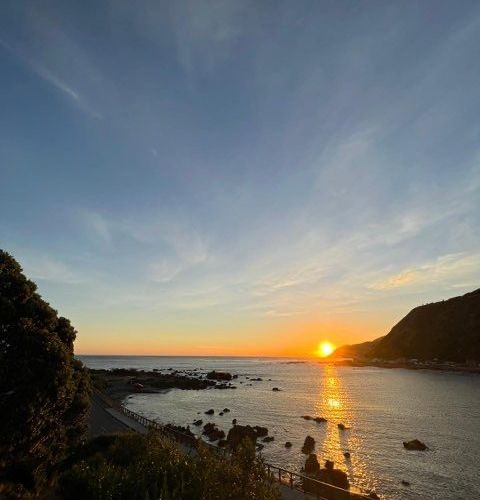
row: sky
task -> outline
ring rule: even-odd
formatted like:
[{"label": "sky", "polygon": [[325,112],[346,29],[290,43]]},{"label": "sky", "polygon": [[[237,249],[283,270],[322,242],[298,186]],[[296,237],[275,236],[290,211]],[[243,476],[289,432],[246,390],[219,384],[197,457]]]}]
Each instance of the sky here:
[{"label": "sky", "polygon": [[45,299],[77,328],[76,352],[96,354],[235,355],[304,356],[314,352],[319,341],[327,339],[337,345],[373,339],[384,334],[413,307],[480,288],[480,4],[476,1],[233,1],[83,0],[40,1],[4,0],[0,11],[0,247],[15,256]]}]

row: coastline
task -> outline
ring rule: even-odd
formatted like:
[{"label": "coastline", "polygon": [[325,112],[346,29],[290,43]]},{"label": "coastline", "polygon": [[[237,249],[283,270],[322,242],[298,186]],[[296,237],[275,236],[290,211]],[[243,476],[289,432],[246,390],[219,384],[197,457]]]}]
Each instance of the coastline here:
[{"label": "coastline", "polygon": [[331,360],[323,362],[319,360],[319,363],[324,364],[330,363],[337,366],[360,367],[372,367],[393,369],[398,368],[412,370],[437,371],[476,374],[480,374],[480,366],[469,366],[447,362],[423,362],[415,360],[400,361],[374,360],[357,360]]}]

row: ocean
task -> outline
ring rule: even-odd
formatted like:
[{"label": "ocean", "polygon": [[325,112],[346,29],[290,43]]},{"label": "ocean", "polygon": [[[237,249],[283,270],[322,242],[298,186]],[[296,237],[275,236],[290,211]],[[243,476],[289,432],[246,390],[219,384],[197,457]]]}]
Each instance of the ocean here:
[{"label": "ocean", "polygon": [[[310,361],[281,358],[104,356],[78,356],[90,368],[119,368],[192,370],[196,368],[205,371],[215,369],[237,374],[236,390],[171,390],[164,394],[135,394],[125,400],[126,407],[158,422],[187,425],[199,418],[214,422],[227,433],[234,417],[241,424],[267,426],[275,441],[265,444],[262,454],[268,462],[298,472],[306,460],[300,449],[305,438],[309,434],[316,440],[316,450],[320,463],[328,459],[347,472],[351,483],[366,490],[374,490],[383,497],[393,499],[480,499],[480,375],[422,370],[342,367]],[[426,443],[430,450],[423,452],[405,450],[401,442],[416,438]],[[327,423],[317,423],[301,419],[302,414],[327,418]],[[341,432],[337,426],[341,421],[350,429]],[[222,416],[217,414],[226,406],[232,411]],[[203,413],[211,407],[216,414],[210,417]],[[284,445],[287,440],[294,445],[288,450]],[[350,451],[350,461],[343,456],[344,451]],[[410,486],[402,486],[401,480],[409,481]],[[272,391],[273,387],[281,388],[279,392]],[[199,432],[198,428],[191,426],[192,431]],[[263,381],[250,381],[260,377]]]}]

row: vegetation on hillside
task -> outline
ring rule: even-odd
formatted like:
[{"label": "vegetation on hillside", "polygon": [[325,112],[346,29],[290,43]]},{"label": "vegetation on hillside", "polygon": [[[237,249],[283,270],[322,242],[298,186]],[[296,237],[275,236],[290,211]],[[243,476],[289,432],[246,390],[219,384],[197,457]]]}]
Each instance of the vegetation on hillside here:
[{"label": "vegetation on hillside", "polygon": [[480,361],[480,288],[470,293],[443,301],[424,305],[415,308],[393,327],[387,335],[374,341],[340,348],[334,353],[333,357],[357,357],[389,359],[408,358],[415,358],[421,360],[431,360],[436,359],[444,361],[464,362],[468,360]]},{"label": "vegetation on hillside", "polygon": [[76,333],[69,320],[58,316],[56,311],[36,293],[36,285],[25,277],[19,264],[7,253],[0,250],[0,401],[1,413],[0,440],[0,498],[27,498],[39,496],[54,483],[56,467],[71,446],[75,445],[84,434],[90,398],[90,386],[88,374],[81,363],[73,357],[73,345]]}]

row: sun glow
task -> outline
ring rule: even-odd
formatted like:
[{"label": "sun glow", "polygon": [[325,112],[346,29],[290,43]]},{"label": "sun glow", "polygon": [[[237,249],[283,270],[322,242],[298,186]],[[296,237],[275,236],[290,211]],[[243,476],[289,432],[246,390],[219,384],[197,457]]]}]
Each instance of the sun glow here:
[{"label": "sun glow", "polygon": [[317,356],[322,357],[326,357],[333,353],[335,349],[335,347],[331,342],[327,341],[323,341],[319,343],[316,353]]}]

